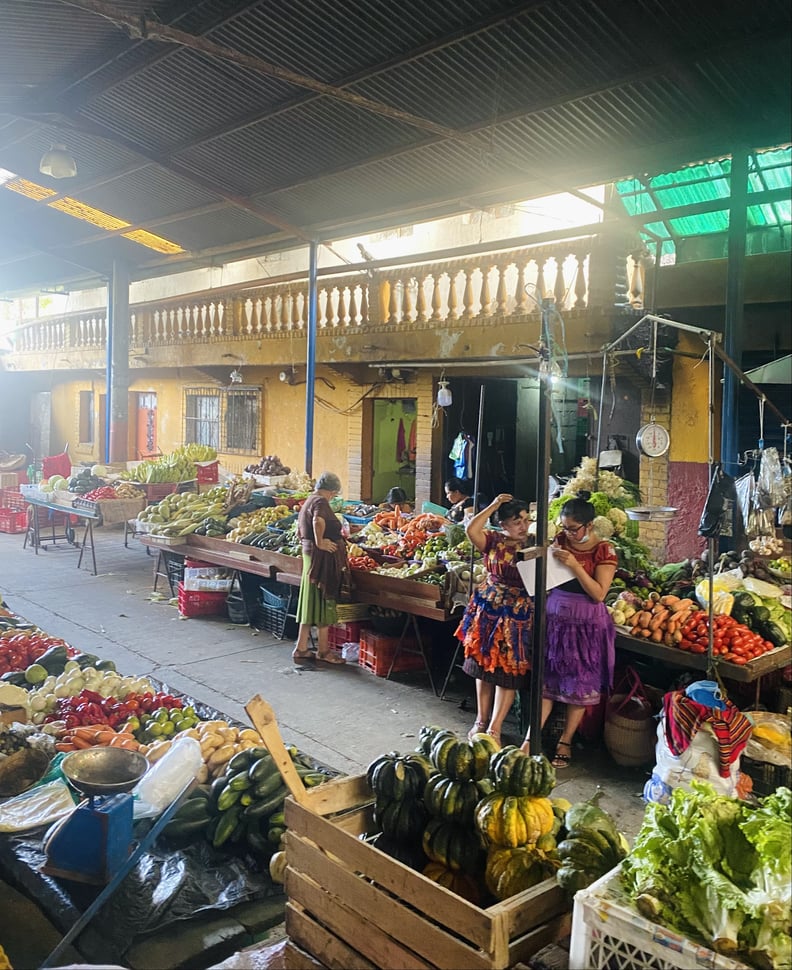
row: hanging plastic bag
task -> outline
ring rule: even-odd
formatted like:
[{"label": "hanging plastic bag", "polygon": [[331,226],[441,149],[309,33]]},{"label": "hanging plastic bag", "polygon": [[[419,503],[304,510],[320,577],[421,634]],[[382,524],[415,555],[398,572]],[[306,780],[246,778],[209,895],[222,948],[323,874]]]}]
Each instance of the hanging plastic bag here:
[{"label": "hanging plastic bag", "polygon": [[712,476],[707,498],[698,529],[698,535],[711,538],[721,535],[731,535],[731,519],[733,507],[736,500],[735,482],[732,477],[723,472],[722,465],[718,463],[713,466]]},{"label": "hanging plastic bag", "polygon": [[783,505],[785,498],[783,479],[778,451],[776,448],[769,448],[762,451],[757,488],[757,504],[760,509],[769,510]]},{"label": "hanging plastic bag", "polygon": [[737,504],[741,517],[745,533],[750,537],[751,519],[751,514],[755,509],[756,481],[752,471],[735,480],[735,491]]}]

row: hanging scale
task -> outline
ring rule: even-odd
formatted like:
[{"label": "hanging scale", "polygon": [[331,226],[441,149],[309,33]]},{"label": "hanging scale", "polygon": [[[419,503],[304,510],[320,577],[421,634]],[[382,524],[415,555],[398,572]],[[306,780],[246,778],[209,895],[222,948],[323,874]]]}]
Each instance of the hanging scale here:
[{"label": "hanging scale", "polygon": [[657,324],[653,322],[653,330],[651,399],[650,401],[651,415],[649,423],[642,426],[638,431],[636,437],[636,446],[640,452],[649,458],[657,458],[666,454],[670,446],[670,435],[667,429],[656,423],[654,415],[654,400],[657,366]]}]

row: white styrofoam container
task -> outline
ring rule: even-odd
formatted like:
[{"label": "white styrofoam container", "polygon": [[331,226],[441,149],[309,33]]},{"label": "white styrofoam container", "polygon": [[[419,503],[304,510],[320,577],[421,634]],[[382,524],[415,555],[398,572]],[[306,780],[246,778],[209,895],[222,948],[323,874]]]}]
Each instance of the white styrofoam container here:
[{"label": "white styrofoam container", "polygon": [[586,970],[606,966],[611,970],[689,970],[693,968],[711,968],[715,970],[751,970],[747,965],[722,955],[671,930],[654,923],[640,915],[621,890],[620,868],[616,867],[587,888],[576,893],[574,901],[569,963],[570,970]]},{"label": "white styrofoam container", "polygon": [[247,472],[243,472],[243,478],[254,480],[255,483],[260,486],[276,486],[285,484],[289,480],[289,475],[273,476],[261,475]]},{"label": "white styrofoam container", "polygon": [[230,591],[233,579],[227,576],[227,570],[221,567],[202,567],[198,568],[188,567],[184,569],[182,582],[185,590],[190,591],[205,591],[226,592]]}]

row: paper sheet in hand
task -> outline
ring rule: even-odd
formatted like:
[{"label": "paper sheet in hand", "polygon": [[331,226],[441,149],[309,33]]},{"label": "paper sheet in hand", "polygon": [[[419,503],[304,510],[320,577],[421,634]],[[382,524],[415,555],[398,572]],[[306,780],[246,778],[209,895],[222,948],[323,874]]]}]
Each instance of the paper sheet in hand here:
[{"label": "paper sheet in hand", "polygon": [[[545,559],[546,566],[545,589],[549,590],[565,583],[575,578],[574,572],[567,566],[563,564],[548,550]],[[517,567],[529,596],[534,596],[535,589],[536,559],[531,559],[517,563]]]}]

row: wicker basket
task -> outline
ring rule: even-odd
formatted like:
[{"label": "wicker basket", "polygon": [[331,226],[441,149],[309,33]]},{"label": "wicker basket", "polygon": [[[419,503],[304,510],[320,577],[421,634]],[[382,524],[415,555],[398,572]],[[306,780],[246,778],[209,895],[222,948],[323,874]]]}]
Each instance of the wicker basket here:
[{"label": "wicker basket", "polygon": [[610,697],[606,710],[603,734],[606,747],[613,760],[622,767],[639,767],[653,763],[655,758],[656,730],[655,711],[638,674],[633,668],[628,667],[614,694]]}]

